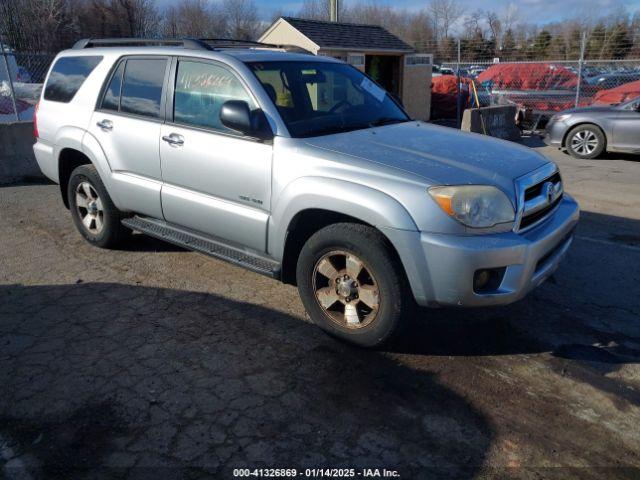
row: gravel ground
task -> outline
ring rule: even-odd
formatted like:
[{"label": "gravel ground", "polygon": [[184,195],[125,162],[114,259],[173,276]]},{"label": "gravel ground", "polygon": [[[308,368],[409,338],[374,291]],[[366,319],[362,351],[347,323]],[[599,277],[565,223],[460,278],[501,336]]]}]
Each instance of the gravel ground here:
[{"label": "gravel ground", "polygon": [[583,213],[573,247],[557,274],[525,299],[513,305],[496,309],[420,311],[409,337],[389,351],[365,351],[337,342],[317,330],[305,316],[296,289],[212,259],[137,235],[126,249],[113,252],[91,248],[76,232],[53,184],[0,187],[0,478],[231,478],[235,467],[313,468],[326,467],[382,468],[396,470],[401,477],[640,478],[640,161],[632,157],[580,162],[529,139],[529,144],[559,161],[567,189],[580,201]]}]

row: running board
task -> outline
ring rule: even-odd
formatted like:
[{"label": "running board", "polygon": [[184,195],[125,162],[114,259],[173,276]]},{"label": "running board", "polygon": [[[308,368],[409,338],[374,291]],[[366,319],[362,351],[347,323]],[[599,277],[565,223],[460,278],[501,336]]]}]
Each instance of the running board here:
[{"label": "running board", "polygon": [[220,240],[210,238],[205,235],[155,219],[137,216],[121,220],[122,224],[131,229],[152,237],[159,239],[190,250],[196,251],[215,258],[223,260],[250,270],[280,280],[280,263],[267,257],[227,244]]}]

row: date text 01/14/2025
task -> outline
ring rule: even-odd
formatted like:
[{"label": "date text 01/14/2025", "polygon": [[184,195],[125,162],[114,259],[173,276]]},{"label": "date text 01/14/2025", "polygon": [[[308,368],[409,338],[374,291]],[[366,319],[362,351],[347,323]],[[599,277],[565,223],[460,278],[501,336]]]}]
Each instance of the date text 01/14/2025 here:
[{"label": "date text 01/14/2025", "polygon": [[400,474],[395,470],[391,470],[375,468],[365,468],[361,469],[345,468],[332,469],[330,468],[309,468],[302,470],[282,468],[263,468],[255,469],[242,468],[233,470],[234,478],[246,477],[287,478],[292,478],[296,477],[305,478],[354,478],[358,477],[365,478],[400,478]]}]

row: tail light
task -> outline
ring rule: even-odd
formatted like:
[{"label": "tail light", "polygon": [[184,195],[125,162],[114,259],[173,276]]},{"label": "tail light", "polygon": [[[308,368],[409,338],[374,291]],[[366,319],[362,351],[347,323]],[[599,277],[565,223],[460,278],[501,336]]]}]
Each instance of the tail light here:
[{"label": "tail light", "polygon": [[36,103],[33,118],[33,134],[36,139],[39,138],[39,134],[37,122],[37,116],[39,107],[39,103],[40,102]]}]

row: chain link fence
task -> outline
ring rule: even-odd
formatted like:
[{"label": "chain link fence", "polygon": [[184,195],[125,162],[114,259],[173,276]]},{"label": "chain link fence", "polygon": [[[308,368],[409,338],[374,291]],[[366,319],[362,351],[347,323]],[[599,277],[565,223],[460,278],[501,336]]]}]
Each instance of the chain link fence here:
[{"label": "chain link fence", "polygon": [[460,111],[470,107],[512,104],[518,106],[521,125],[525,128],[535,130],[543,127],[551,116],[557,112],[576,107],[604,104],[618,104],[640,96],[640,59],[620,60],[605,60],[521,62],[468,62],[462,63],[446,62],[435,68],[432,86],[432,116],[433,120],[456,119]]},{"label": "chain link fence", "polygon": [[[523,128],[535,130],[543,128],[549,118],[557,112],[571,108],[594,105],[622,103],[640,97],[640,55],[630,49],[626,54],[626,58],[607,58],[602,56],[609,51],[603,48],[595,55],[593,45],[596,40],[604,46],[608,43],[582,34],[574,48],[563,51],[565,59],[555,60],[535,55],[535,45],[522,53],[522,59],[506,61],[499,57],[477,61],[473,61],[473,44],[459,39],[452,47],[445,60],[434,66],[432,89],[432,120],[439,122],[459,123],[462,111],[470,107],[511,104],[518,107],[519,115],[518,120]],[[504,57],[514,57],[513,53]],[[497,50],[495,54],[505,53]],[[611,50],[615,54],[620,52]]]},{"label": "chain link fence", "polygon": [[19,121],[31,121],[33,117],[35,106],[39,98],[46,74],[55,55],[47,53],[25,53],[15,52],[9,47],[0,42],[0,123],[5,123]]}]

